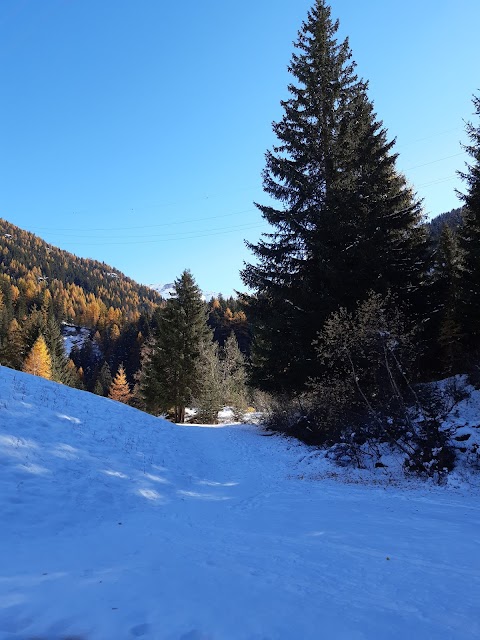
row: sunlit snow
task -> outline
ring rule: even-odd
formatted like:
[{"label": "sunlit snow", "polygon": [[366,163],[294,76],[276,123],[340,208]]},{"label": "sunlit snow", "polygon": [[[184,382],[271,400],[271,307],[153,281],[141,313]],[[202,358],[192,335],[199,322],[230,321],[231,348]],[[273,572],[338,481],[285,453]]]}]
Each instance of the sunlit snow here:
[{"label": "sunlit snow", "polygon": [[478,490],[466,482],[452,488],[418,482],[389,482],[352,473],[335,480],[326,460],[304,445],[275,436],[266,438],[258,426],[234,425],[216,429],[176,426],[110,400],[0,367],[0,640],[130,640],[338,640],[477,640],[480,636],[480,503]]}]

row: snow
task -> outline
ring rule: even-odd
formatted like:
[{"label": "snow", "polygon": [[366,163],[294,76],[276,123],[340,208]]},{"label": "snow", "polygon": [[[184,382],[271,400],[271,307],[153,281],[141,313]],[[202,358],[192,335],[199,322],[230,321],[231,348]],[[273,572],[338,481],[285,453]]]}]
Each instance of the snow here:
[{"label": "snow", "polygon": [[222,425],[215,428],[173,425],[110,400],[0,367],[0,550],[0,640],[127,640],[138,637],[148,640],[362,640],[418,638],[425,640],[472,640],[480,637],[480,506],[478,490],[464,482],[457,489],[416,482],[367,484],[354,475],[339,481],[328,477],[328,461],[300,443],[268,435],[255,425]]},{"label": "snow", "polygon": [[61,328],[64,345],[65,353],[70,356],[71,351],[74,346],[78,346],[78,348],[82,348],[86,340],[90,337],[91,330],[85,327],[82,327],[63,323]]},{"label": "snow", "polygon": [[[165,284],[150,284],[144,285],[158,292],[164,299],[168,299],[176,295],[175,287],[175,283],[169,283]],[[216,298],[222,295],[220,292],[202,291],[202,297],[204,301],[209,302],[212,298]]]}]

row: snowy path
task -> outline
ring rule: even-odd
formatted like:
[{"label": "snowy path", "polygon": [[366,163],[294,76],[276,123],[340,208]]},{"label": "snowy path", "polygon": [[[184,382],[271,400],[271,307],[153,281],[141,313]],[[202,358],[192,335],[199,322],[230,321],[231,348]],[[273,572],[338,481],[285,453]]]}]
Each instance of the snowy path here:
[{"label": "snowy path", "polygon": [[480,638],[480,502],[477,495],[432,487],[402,488],[365,487],[301,478],[305,471],[303,460],[309,449],[276,437],[264,437],[256,427],[176,427],[113,402],[0,368],[0,469],[1,475],[0,640],[127,640],[140,637],[149,640],[347,640],[374,639],[471,640]]}]

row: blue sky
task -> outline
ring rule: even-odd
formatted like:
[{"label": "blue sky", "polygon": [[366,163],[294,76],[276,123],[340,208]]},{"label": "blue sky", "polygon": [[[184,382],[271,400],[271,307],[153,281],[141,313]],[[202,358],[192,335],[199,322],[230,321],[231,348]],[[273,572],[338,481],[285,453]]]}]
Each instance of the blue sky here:
[{"label": "blue sky", "polygon": [[[266,226],[252,201],[266,201],[260,184],[265,152],[274,141],[270,123],[281,116],[280,100],[287,98],[288,65],[297,31],[311,4],[310,0],[244,0],[240,3],[211,0],[168,3],[155,0],[0,0],[0,216],[79,256],[103,260],[144,284],[170,282],[185,268],[190,268],[202,289],[227,293],[243,288],[238,274],[243,262],[251,257],[242,240],[256,241]],[[332,13],[340,19],[340,36],[348,36],[360,75],[370,81],[370,96],[391,137],[397,137],[398,165],[424,200],[425,211],[432,216],[459,205],[454,189],[463,187],[455,173],[467,160],[459,144],[465,140],[464,120],[473,119],[471,96],[480,89],[478,41],[479,0],[362,0],[332,0]]]}]

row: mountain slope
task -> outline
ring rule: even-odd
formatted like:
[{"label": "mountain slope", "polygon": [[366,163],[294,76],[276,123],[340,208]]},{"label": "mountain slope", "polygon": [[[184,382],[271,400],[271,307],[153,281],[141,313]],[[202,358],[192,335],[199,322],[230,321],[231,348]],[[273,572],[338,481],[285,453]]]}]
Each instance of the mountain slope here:
[{"label": "mountain slope", "polygon": [[463,640],[479,638],[480,560],[478,552],[479,496],[426,486],[406,488],[351,486],[327,480],[307,479],[315,450],[277,437],[264,437],[256,426],[227,426],[223,428],[179,427],[108,400],[0,367],[0,515],[0,636],[1,640],[40,639],[126,640],[137,637],[153,640],[286,640],[412,638]]},{"label": "mountain slope", "polygon": [[443,213],[430,220],[427,226],[431,237],[435,242],[438,242],[444,225],[448,225],[451,229],[456,230],[462,223],[462,206]]},{"label": "mountain slope", "polygon": [[106,264],[90,259],[80,258],[68,252],[48,244],[40,238],[11,224],[0,218],[0,274],[7,278],[10,285],[17,287],[16,297],[21,297],[26,308],[35,303],[39,308],[44,301],[45,291],[48,290],[53,301],[57,319],[92,327],[115,321],[120,325],[126,321],[136,321],[142,312],[151,312],[161,299],[160,295],[148,287],[138,284],[117,270]]}]

